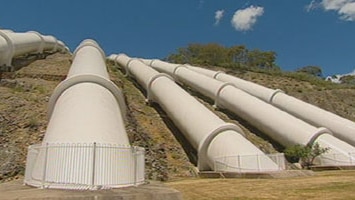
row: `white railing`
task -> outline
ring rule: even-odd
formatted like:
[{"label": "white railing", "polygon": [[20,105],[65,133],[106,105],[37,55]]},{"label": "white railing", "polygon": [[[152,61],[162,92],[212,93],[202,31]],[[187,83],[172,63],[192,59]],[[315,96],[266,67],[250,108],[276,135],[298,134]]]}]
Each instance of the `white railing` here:
[{"label": "white railing", "polygon": [[245,172],[259,172],[280,171],[286,169],[286,160],[283,153],[277,153],[275,154],[271,154],[249,155],[241,155],[221,157],[215,159],[214,164],[214,171],[219,172],[236,172],[240,173]]},{"label": "white railing", "polygon": [[45,188],[78,189],[104,189],[131,186],[139,185],[144,183],[144,167],[145,169],[144,149],[139,147],[122,146],[109,144],[102,144],[95,143],[91,144],[39,144],[30,146],[28,150],[24,184]]},{"label": "white railing", "polygon": [[314,164],[316,166],[355,166],[355,152],[351,152],[347,154],[346,154],[326,153],[319,156],[315,159]]}]

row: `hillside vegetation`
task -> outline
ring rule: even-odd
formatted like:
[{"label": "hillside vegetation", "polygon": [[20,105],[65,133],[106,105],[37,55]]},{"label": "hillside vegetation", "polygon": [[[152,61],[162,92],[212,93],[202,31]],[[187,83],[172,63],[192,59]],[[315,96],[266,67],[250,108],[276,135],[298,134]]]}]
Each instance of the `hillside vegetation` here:
[{"label": "hillside vegetation", "polygon": [[[48,121],[46,117],[47,105],[50,96],[57,84],[65,78],[69,68],[71,56],[67,54],[54,54],[43,60],[37,60],[14,72],[1,73],[0,90],[0,182],[6,181],[23,176],[28,145],[40,143],[44,135]],[[196,153],[157,104],[147,105],[145,101],[145,92],[130,78],[124,77],[121,72],[112,63],[108,63],[111,79],[123,90],[128,108],[127,132],[132,144],[144,147],[146,151],[146,175],[149,180],[174,180],[181,177],[191,177],[196,176],[194,164],[196,160]],[[277,70],[251,70],[243,67],[225,68],[214,66],[208,66],[213,69],[225,71],[236,76],[274,89],[278,88],[293,96],[349,119],[355,121],[355,88],[351,86],[334,84],[298,73],[284,73]],[[212,111],[225,120],[240,125],[246,133],[246,137],[265,152],[270,153],[280,151],[277,145],[247,123],[234,115],[220,111]],[[190,91],[200,102],[213,110],[208,99],[202,97],[194,92]]]}]

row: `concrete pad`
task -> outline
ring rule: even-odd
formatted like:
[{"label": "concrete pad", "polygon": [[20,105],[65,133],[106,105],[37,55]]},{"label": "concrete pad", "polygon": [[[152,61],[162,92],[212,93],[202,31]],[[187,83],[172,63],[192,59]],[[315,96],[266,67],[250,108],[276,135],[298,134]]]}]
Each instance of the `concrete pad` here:
[{"label": "concrete pad", "polygon": [[180,192],[176,190],[163,185],[162,183],[157,182],[143,185],[135,187],[131,187],[116,189],[91,191],[85,190],[86,191],[68,190],[46,189],[41,189],[23,185],[23,179],[17,180],[1,184],[0,185],[0,200],[7,199],[7,200],[16,199],[24,199],[28,200],[33,199],[59,199],[57,200],[66,199],[93,199],[97,200],[102,199],[137,200],[163,200],[167,199],[172,200],[179,200],[183,198]]}]

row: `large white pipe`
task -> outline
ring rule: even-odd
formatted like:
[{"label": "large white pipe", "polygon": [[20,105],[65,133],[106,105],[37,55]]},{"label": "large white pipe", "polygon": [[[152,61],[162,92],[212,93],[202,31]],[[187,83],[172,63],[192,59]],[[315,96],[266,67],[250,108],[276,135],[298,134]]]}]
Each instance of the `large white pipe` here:
[{"label": "large white pipe", "polygon": [[0,66],[11,66],[13,58],[23,55],[35,53],[41,54],[46,53],[65,52],[70,50],[65,46],[63,42],[57,40],[55,37],[51,36],[41,35],[40,33],[32,31],[24,33],[20,33],[14,32],[7,30],[0,30]]},{"label": "large white pipe", "polygon": [[290,96],[286,94],[280,90],[274,90],[227,74],[197,67],[187,66],[190,69],[221,81],[231,83],[236,87],[245,91],[252,95],[257,97],[309,123],[316,126],[321,126],[325,127],[329,129],[333,132],[335,136],[341,139],[354,146],[355,144],[355,122],[344,118],[315,106],[307,103],[294,97]]},{"label": "large white pipe", "polygon": [[[48,111],[49,123],[42,144],[42,148],[31,172],[31,179],[25,182],[30,185],[37,186],[41,185],[41,180],[45,182],[57,185],[52,187],[65,188],[75,187],[78,185],[88,185],[88,180],[92,180],[92,186],[97,185],[108,185],[111,187],[131,185],[134,183],[129,181],[136,173],[132,167],[134,168],[134,155],[131,151],[129,142],[125,128],[124,119],[125,106],[121,92],[109,78],[105,63],[105,54],[95,41],[91,40],[84,40],[79,46],[74,53],[73,62],[69,71],[67,78],[57,86],[50,99]],[[127,149],[121,154],[115,150],[120,147]],[[124,163],[117,165],[117,159],[125,160]],[[56,162],[60,162],[61,168],[56,168]],[[74,148],[69,146],[71,145],[77,146]],[[52,166],[51,170],[46,167]],[[121,176],[121,180],[116,179]]]},{"label": "large white pipe", "polygon": [[74,58],[66,80],[59,84],[50,98],[48,110],[49,116],[49,122],[45,136],[43,140],[44,143],[64,143],[68,142],[75,143],[91,143],[95,142],[102,143],[112,143],[116,144],[129,145],[129,143],[125,129],[121,112],[125,112],[124,100],[120,91],[109,78],[105,63],[105,55],[101,48],[92,40],[85,40],[79,46],[74,53]]},{"label": "large white pipe", "polygon": [[[257,128],[265,133],[279,143],[287,147],[298,144],[307,145],[312,145],[315,141],[325,148],[331,148],[327,155],[340,154],[339,159],[342,159],[343,163],[349,165],[353,164],[349,156],[349,152],[355,152],[354,147],[332,136],[330,131],[325,128],[317,128],[285,112],[280,110],[245,92],[237,88],[233,85],[229,83],[225,83],[214,79],[193,71],[182,65],[172,64],[158,60],[141,60],[161,72],[163,72],[175,77],[183,83],[193,88],[208,97],[215,100],[216,104],[228,109],[244,119]],[[324,165],[337,165],[339,162],[331,162],[328,158],[327,162],[323,162]]]},{"label": "large white pipe", "polygon": [[[219,118],[171,80],[171,78],[164,74],[160,74],[137,59],[132,59],[123,54],[109,56],[109,59],[114,61],[125,67],[126,69],[148,93],[148,98],[156,102],[160,105],[191,144],[198,151],[198,166],[200,170],[205,170],[214,169],[216,159],[222,156],[226,157],[230,156],[245,155],[265,155],[259,149],[242,136],[243,132],[239,127],[233,124],[226,123]],[[241,171],[245,172],[252,171],[274,171],[280,168],[269,158],[264,158],[262,167],[258,166],[256,162],[250,162],[246,163],[242,166],[237,163],[224,163],[233,167],[229,171]]]}]

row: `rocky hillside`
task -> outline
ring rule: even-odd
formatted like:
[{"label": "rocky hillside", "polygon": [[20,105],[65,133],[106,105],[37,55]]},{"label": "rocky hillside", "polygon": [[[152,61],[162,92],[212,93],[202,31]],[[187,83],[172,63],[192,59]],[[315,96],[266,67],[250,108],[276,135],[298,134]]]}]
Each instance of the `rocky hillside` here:
[{"label": "rocky hillside", "polygon": [[[57,84],[65,78],[69,68],[71,56],[67,54],[53,54],[42,60],[33,60],[29,63],[17,62],[24,67],[15,72],[2,73],[0,83],[0,183],[23,176],[25,165],[25,161],[28,145],[40,143],[44,135],[48,121],[46,117],[47,104],[50,96]],[[196,163],[196,153],[159,106],[155,104],[147,105],[144,98],[145,93],[132,79],[124,77],[120,71],[112,63],[108,63],[111,80],[117,84],[123,90],[128,108],[127,132],[133,145],[141,146],[146,149],[146,175],[148,179],[157,180],[171,180],[176,178],[196,175],[194,164]],[[292,76],[279,73],[276,74],[242,70],[230,70],[226,72],[271,88],[279,88],[289,94],[349,119],[355,121],[355,88],[346,86],[302,80],[296,76]],[[278,152],[280,148],[261,133],[246,122],[234,115],[224,111],[214,111],[210,105],[211,101],[190,90],[195,97],[223,119],[240,125],[246,133],[246,137],[266,153]],[[225,70],[222,68],[215,68],[219,70]]]}]

